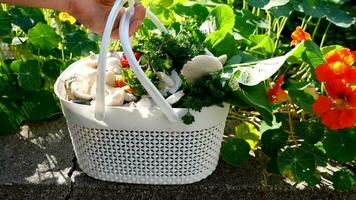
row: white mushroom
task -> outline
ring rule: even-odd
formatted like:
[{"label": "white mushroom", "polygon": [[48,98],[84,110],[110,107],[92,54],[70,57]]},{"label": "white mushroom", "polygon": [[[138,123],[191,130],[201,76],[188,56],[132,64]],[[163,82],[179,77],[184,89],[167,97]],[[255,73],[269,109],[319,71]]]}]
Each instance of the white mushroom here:
[{"label": "white mushroom", "polygon": [[121,64],[119,60],[120,59],[118,59],[114,57],[109,57],[108,59],[107,57],[106,66],[107,64],[106,69],[108,71],[113,71],[115,74],[120,75],[122,72],[121,67],[120,69]]},{"label": "white mushroom", "polygon": [[226,54],[219,56],[218,59],[221,63],[223,65],[226,63],[227,59],[228,58]]},{"label": "white mushroom", "polygon": [[173,87],[175,84],[175,83],[172,79],[171,77],[170,77],[166,74],[162,72],[156,72],[156,74],[159,80],[160,80],[166,85],[169,87]]},{"label": "white mushroom", "polygon": [[169,88],[168,92],[171,94],[173,94],[177,92],[178,90],[182,85],[182,80],[178,74],[175,70],[172,70],[171,75],[171,77],[175,84],[173,87]]},{"label": "white mushroom", "polygon": [[166,99],[167,102],[172,105],[176,103],[185,95],[183,91],[181,91],[183,90],[179,91],[176,93],[171,95],[167,98]]},{"label": "white mushroom", "polygon": [[84,78],[80,76],[74,76],[67,80],[66,81],[66,86],[67,96],[69,100],[73,100],[77,99],[84,100],[91,100],[92,98],[92,96],[90,94],[90,80],[86,78]]},{"label": "white mushroom", "polygon": [[105,104],[109,106],[122,106],[124,104],[125,92],[123,89],[119,88],[106,87],[109,93],[109,94],[105,96]]},{"label": "white mushroom", "polygon": [[197,79],[208,74],[222,69],[223,67],[222,63],[216,57],[207,55],[198,55],[184,65],[181,71],[181,74],[189,81],[193,82]]},{"label": "white mushroom", "polygon": [[84,64],[92,68],[95,68],[96,70],[98,63],[98,55],[96,55],[93,53],[91,53],[91,55],[84,59]]},{"label": "white mushroom", "polygon": [[142,96],[140,100],[136,103],[136,107],[138,108],[149,109],[153,107],[153,102],[150,97],[146,96]]},{"label": "white mushroom", "polygon": [[134,95],[129,93],[125,93],[124,100],[126,102],[130,102],[137,101],[137,97]]},{"label": "white mushroom", "polygon": [[115,87],[116,83],[116,76],[114,72],[112,71],[107,71],[106,74],[106,84],[110,86]]}]

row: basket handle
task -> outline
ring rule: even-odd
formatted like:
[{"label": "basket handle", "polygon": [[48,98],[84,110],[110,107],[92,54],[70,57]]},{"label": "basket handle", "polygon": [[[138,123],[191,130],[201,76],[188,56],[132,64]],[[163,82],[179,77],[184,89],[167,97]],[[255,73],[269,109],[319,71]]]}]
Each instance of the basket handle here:
[{"label": "basket handle", "polygon": [[[158,105],[169,121],[174,122],[178,122],[178,117],[169,103],[167,103],[165,99],[159,91],[154,85],[146,76],[144,72],[141,68],[135,57],[130,43],[129,36],[129,30],[130,20],[133,14],[134,10],[134,0],[117,0],[114,4],[107,20],[103,35],[100,51],[98,63],[97,84],[96,93],[95,116],[96,120],[103,120],[105,116],[105,78],[106,58],[110,41],[110,37],[114,22],[120,10],[127,1],[129,2],[129,9],[125,12],[120,21],[119,32],[120,38],[122,45],[123,51],[126,57],[131,68],[140,82],[157,105]],[[161,32],[167,32],[167,30],[155,15],[147,9],[146,12],[147,15],[157,27]]]}]

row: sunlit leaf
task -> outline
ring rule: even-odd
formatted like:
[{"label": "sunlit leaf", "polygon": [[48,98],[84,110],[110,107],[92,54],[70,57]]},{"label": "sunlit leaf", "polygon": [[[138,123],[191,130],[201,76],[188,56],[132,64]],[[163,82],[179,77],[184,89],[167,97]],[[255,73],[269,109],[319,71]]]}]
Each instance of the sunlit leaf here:
[{"label": "sunlit leaf", "polygon": [[57,35],[57,34],[53,28],[46,24],[40,23],[38,23],[38,24],[29,30],[28,33],[29,41],[36,47],[40,49],[49,50],[54,48],[57,47],[61,39],[59,35]]},{"label": "sunlit leaf", "polygon": [[260,133],[253,124],[252,124],[248,122],[243,122],[235,127],[235,134],[237,138],[240,138],[245,140],[249,144],[251,149],[252,149],[256,146],[260,139]]}]

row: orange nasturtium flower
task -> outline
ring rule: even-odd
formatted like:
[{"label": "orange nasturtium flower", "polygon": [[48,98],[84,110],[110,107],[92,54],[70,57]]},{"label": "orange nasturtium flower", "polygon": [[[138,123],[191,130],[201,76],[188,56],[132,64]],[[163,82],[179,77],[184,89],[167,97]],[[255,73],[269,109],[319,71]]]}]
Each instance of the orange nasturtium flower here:
[{"label": "orange nasturtium flower", "polygon": [[297,26],[294,32],[292,32],[291,37],[292,38],[291,45],[295,45],[299,43],[300,42],[307,40],[310,40],[311,38],[310,34],[304,31],[302,27],[301,26]]},{"label": "orange nasturtium flower", "polygon": [[326,83],[326,91],[328,92],[328,96],[320,96],[315,102],[312,107],[316,114],[320,116],[322,124],[323,124],[329,128],[334,130],[346,128],[353,128],[356,120],[356,90],[346,85],[340,80],[336,80]]},{"label": "orange nasturtium flower", "polygon": [[352,66],[356,60],[354,56],[356,54],[345,47],[340,49],[329,52],[324,56],[326,63],[318,65],[315,71],[316,76],[318,80],[325,83],[325,88],[328,96],[320,96],[315,102],[312,107],[316,114],[320,116],[323,124],[329,128],[334,130],[346,128],[353,128],[356,120],[356,89],[349,85],[356,83],[356,69]]},{"label": "orange nasturtium flower", "polygon": [[341,49],[335,50],[328,53],[324,56],[326,63],[318,65],[315,71],[316,77],[317,77],[319,81],[324,82],[331,80],[338,79],[342,80],[345,84],[352,83],[356,83],[356,69],[352,66],[356,60],[354,56],[355,54],[356,53],[349,51],[351,50],[347,48],[343,48]]},{"label": "orange nasturtium flower", "polygon": [[74,24],[76,23],[76,19],[68,13],[66,12],[60,12],[58,17],[59,17],[60,20],[64,22],[64,21],[68,21],[69,23],[73,25]]},{"label": "orange nasturtium flower", "polygon": [[272,103],[281,103],[287,101],[289,99],[288,95],[281,87],[284,81],[284,75],[280,75],[277,79],[277,80],[273,86],[268,92],[269,101]]}]

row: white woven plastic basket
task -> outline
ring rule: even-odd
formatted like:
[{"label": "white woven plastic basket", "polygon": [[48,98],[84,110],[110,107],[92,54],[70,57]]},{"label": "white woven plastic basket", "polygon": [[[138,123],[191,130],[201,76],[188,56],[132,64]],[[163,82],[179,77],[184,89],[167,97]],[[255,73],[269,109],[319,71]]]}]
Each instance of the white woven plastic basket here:
[{"label": "white woven plastic basket", "polygon": [[[55,93],[59,97],[68,126],[78,163],[81,168],[85,173],[94,178],[109,181],[146,184],[184,184],[196,182],[209,176],[215,169],[218,161],[225,123],[229,108],[227,104],[223,107],[214,106],[203,108],[201,112],[191,112],[195,117],[195,122],[190,125],[186,125],[179,120],[188,110],[183,108],[173,108],[166,102],[164,98],[144,74],[134,56],[129,42],[128,29],[133,7],[133,1],[129,1],[129,8],[125,13],[120,23],[120,39],[122,43],[123,49],[131,67],[141,83],[158,106],[150,110],[141,110],[136,108],[122,107],[104,107],[105,71],[106,55],[108,49],[112,27],[120,9],[126,1],[118,0],[114,5],[107,22],[104,32],[99,58],[97,80],[96,105],[92,106],[72,103],[64,98],[64,84],[63,79],[74,70],[75,66],[80,65],[83,60],[76,61],[64,71],[55,83]],[[161,31],[167,31],[164,27],[152,13],[147,10],[147,14]]]}]

